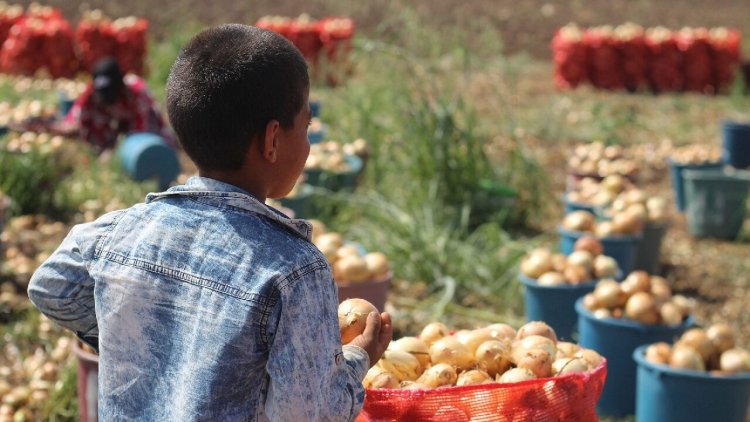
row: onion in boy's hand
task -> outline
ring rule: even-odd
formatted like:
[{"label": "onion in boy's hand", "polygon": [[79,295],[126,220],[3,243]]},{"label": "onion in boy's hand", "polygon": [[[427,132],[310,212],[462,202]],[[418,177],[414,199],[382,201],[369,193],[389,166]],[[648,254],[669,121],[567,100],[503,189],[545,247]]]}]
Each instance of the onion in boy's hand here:
[{"label": "onion in boy's hand", "polygon": [[367,352],[370,359],[371,366],[379,360],[392,338],[392,325],[390,315],[384,311],[381,315],[372,304],[363,299],[348,299],[339,304],[338,315],[342,340],[342,344],[349,344],[359,346]]}]

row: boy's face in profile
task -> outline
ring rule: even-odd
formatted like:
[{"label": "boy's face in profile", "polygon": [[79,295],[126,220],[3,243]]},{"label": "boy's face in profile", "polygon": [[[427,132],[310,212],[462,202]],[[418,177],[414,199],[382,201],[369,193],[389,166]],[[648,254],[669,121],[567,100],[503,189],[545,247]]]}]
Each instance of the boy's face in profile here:
[{"label": "boy's face in profile", "polygon": [[310,151],[310,146],[307,134],[308,127],[312,117],[309,105],[309,87],[305,89],[303,100],[303,105],[301,109],[294,118],[293,126],[287,129],[280,129],[279,135],[278,158],[276,162],[278,181],[276,185],[276,189],[269,193],[269,198],[280,198],[286,196],[293,188],[303,170]]}]

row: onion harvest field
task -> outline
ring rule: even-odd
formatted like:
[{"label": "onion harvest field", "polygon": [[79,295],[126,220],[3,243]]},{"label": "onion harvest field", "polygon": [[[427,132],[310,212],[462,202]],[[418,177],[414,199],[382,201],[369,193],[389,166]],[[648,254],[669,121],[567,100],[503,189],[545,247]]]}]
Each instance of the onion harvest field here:
[{"label": "onion harvest field", "polygon": [[[640,325],[644,330],[692,325],[708,331],[677,333],[645,353],[646,360],[717,377],[750,373],[750,360],[740,352],[723,357],[727,349],[750,349],[750,215],[747,211],[748,165],[735,168],[727,164],[725,121],[750,125],[750,3],[722,0],[715,2],[566,2],[346,1],[206,2],[174,0],[158,8],[146,1],[110,2],[95,0],[87,6],[131,29],[134,21],[146,39],[126,42],[121,54],[146,81],[157,102],[163,105],[167,75],[181,45],[205,26],[223,22],[258,23],[278,31],[279,22],[295,22],[298,40],[303,29],[321,31],[327,21],[330,37],[310,47],[311,99],[320,110],[309,131],[312,147],[303,178],[288,197],[268,204],[314,223],[313,242],[329,259],[341,299],[360,296],[393,316],[394,346],[364,379],[370,398],[358,420],[382,420],[367,412],[389,397],[382,388],[398,389],[401,404],[410,402],[410,391],[459,384],[434,393],[432,407],[404,410],[392,420],[595,420],[595,413],[563,408],[563,393],[577,404],[565,379],[603,395],[596,410],[604,421],[651,420],[635,414],[635,402],[611,404],[607,381],[621,384],[618,368],[635,365],[630,348],[626,359],[595,353],[582,326],[560,325],[542,298],[531,304],[532,292],[575,291],[581,311],[600,321]],[[3,65],[3,48],[0,55],[0,207],[0,422],[95,420],[81,404],[76,338],[38,313],[25,294],[31,274],[55,250],[72,226],[139,202],[160,187],[155,179],[135,181],[117,152],[97,155],[78,139],[7,129],[23,122],[56,119],[89,82],[75,56],[81,48],[67,49],[65,59],[50,60],[67,72],[62,79]],[[722,61],[721,68],[732,68],[731,81],[713,84],[710,90],[686,89],[686,83],[659,91],[646,81],[656,73],[668,84],[678,77],[643,68],[640,86],[608,85],[618,68],[600,60],[623,49],[620,27],[643,36],[701,39],[701,27],[717,37],[736,29],[738,59]],[[596,40],[581,41],[579,53],[586,79],[595,73],[608,83],[561,84],[556,75],[578,75],[560,66],[551,46],[557,30],[570,23],[595,30]],[[702,54],[708,74],[685,76],[688,55],[673,70],[686,80],[709,76],[718,50],[689,43],[679,54]],[[508,404],[511,393],[496,392],[492,383],[474,397],[464,391],[467,385],[537,379]],[[81,19],[93,16],[76,2],[53,0],[46,3],[68,20],[72,38]],[[180,150],[178,184],[198,171]],[[476,406],[475,413],[450,401],[452,387]],[[519,348],[521,343],[535,354],[529,368]],[[579,317],[570,298],[563,307],[569,319]],[[537,350],[545,348],[550,367],[542,370]],[[0,37],[10,12],[4,5],[0,9]],[[735,188],[734,194],[720,195],[720,179]],[[622,248],[631,237],[639,243],[625,257]],[[555,332],[526,322],[542,318]],[[340,19],[353,23],[342,37]],[[39,7],[19,2],[22,12]],[[534,396],[534,406],[519,406]],[[592,407],[597,400],[579,400]]]}]

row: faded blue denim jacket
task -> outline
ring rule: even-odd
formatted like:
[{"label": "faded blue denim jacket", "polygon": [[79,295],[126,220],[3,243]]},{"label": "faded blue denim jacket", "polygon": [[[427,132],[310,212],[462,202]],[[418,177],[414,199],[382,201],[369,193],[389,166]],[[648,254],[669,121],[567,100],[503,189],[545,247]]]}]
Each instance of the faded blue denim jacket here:
[{"label": "faded blue denim jacket", "polygon": [[101,421],[342,421],[354,419],[363,406],[364,392],[361,382],[369,366],[369,357],[361,347],[341,345],[337,314],[337,291],[326,257],[310,242],[311,226],[303,220],[290,219],[235,186],[207,178],[193,177],[184,185],[147,196],[145,203],[107,214],[93,222],[75,226],[53,255],[34,273],[28,291],[30,299],[46,316],[72,331],[99,351],[99,416]]}]

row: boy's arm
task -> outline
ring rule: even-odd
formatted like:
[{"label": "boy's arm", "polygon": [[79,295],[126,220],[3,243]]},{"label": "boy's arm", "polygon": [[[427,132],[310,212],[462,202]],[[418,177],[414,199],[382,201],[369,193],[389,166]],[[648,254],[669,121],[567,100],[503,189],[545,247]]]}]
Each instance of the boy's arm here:
[{"label": "boy's arm", "polygon": [[29,300],[45,315],[52,320],[75,333],[84,342],[98,351],[98,329],[94,304],[94,281],[91,277],[86,265],[87,259],[90,259],[91,250],[94,246],[98,228],[103,221],[74,226],[56,251],[34,272],[28,287]]},{"label": "boy's arm", "polygon": [[345,345],[342,350],[337,314],[338,302],[336,289],[327,265],[316,264],[317,268],[309,272],[299,271],[297,280],[290,280],[281,289],[281,298],[276,306],[277,324],[269,328],[270,348],[267,370],[270,377],[269,389],[264,409],[270,420],[329,421],[351,421],[360,413],[364,400],[364,389],[361,383],[370,365],[368,354],[359,346]]}]

